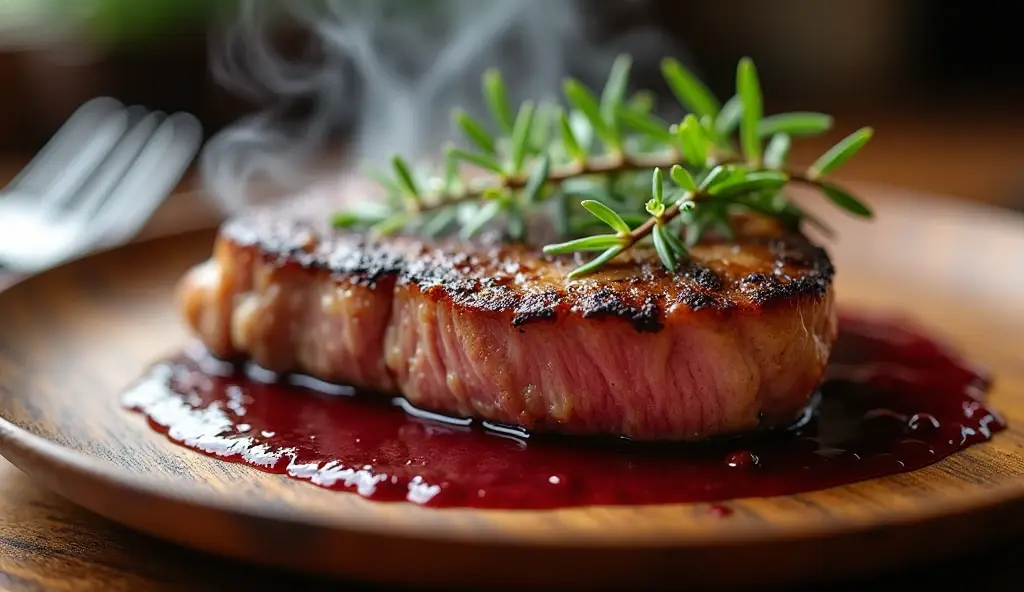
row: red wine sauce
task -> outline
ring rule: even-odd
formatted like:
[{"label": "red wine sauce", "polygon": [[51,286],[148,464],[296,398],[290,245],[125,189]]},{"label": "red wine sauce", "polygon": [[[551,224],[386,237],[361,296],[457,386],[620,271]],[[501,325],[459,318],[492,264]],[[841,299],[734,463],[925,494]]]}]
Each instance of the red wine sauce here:
[{"label": "red wine sauce", "polygon": [[924,467],[970,445],[988,440],[1006,425],[982,400],[990,382],[941,345],[915,330],[891,321],[844,316],[827,377],[805,419],[790,428],[767,434],[726,439],[700,444],[644,444],[626,440],[532,435],[518,429],[437,415],[414,408],[403,399],[368,395],[343,386],[325,384],[303,376],[276,376],[257,368],[236,366],[199,355],[185,355],[157,364],[124,395],[124,404],[147,415],[152,426],[183,446],[331,488],[354,491],[373,500],[410,502],[429,506],[528,509],[596,505],[714,502],[745,497],[781,495],[816,490]]}]

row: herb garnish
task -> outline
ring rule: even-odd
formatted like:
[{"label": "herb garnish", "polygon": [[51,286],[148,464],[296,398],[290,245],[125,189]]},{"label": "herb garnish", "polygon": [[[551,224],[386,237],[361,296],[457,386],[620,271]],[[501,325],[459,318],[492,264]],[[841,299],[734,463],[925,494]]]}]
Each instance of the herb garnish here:
[{"label": "herb garnish", "polygon": [[[672,57],[662,60],[662,73],[675,97],[689,113],[679,124],[668,124],[652,113],[652,96],[643,90],[626,97],[631,58],[623,54],[616,59],[600,97],[576,80],[566,79],[563,90],[568,106],[526,101],[513,111],[500,73],[492,69],[483,76],[483,91],[497,134],[462,110],[454,112],[454,120],[475,150],[448,147],[442,171],[414,171],[400,155],[392,158],[393,173],[380,179],[387,192],[387,203],[366,205],[334,215],[335,227],[364,227],[376,234],[389,234],[405,229],[431,237],[455,233],[467,240],[496,220],[503,220],[507,239],[524,241],[526,214],[542,211],[554,216],[564,242],[543,246],[544,253],[600,252],[595,258],[570,272],[570,279],[590,273],[649,237],[666,269],[674,272],[709,227],[731,238],[731,216],[743,210],[773,217],[796,231],[805,220],[828,234],[830,229],[788,200],[782,190],[793,181],[816,188],[835,205],[857,216],[871,218],[871,210],[842,188],[824,179],[865,145],[872,135],[871,127],[861,128],[833,146],[804,171],[785,167],[792,139],[825,133],[834,121],[826,113],[796,112],[764,116],[761,88],[753,60],[742,58],[737,67],[736,94],[722,104],[699,79]],[[486,173],[465,177],[459,168],[466,163]]]}]

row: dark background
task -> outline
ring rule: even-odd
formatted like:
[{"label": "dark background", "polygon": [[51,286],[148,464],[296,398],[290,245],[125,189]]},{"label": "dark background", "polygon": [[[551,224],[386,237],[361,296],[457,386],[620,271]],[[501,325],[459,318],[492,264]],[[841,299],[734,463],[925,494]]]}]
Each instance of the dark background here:
[{"label": "dark background", "polygon": [[[825,111],[837,116],[836,135],[807,146],[808,155],[862,124],[876,126],[874,145],[848,166],[845,175],[856,179],[1014,206],[1024,203],[1024,175],[1016,174],[1024,153],[1024,115],[1019,107],[1024,96],[1024,37],[1020,33],[1020,3],[955,0],[778,0],[771,2],[654,0],[647,2],[584,0],[585,13],[597,34],[609,37],[635,26],[653,23],[677,41],[705,80],[723,97],[732,93],[736,60],[746,54],[757,61],[770,112],[793,108]],[[6,49],[0,44],[0,159],[14,163],[29,158],[80,103],[101,93],[161,110],[188,110],[200,117],[209,135],[255,107],[220,89],[209,74],[209,23],[197,11],[133,37],[124,37],[96,56],[75,56],[73,51]],[[650,80],[658,88],[657,69]],[[195,10],[194,1],[180,4]]]}]

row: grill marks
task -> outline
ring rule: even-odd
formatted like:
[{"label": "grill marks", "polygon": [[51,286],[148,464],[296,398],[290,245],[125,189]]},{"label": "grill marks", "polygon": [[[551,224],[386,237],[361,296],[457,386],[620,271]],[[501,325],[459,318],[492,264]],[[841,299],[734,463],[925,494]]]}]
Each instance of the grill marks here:
[{"label": "grill marks", "polygon": [[754,313],[798,297],[822,298],[830,287],[835,271],[826,253],[800,234],[785,233],[771,221],[747,218],[737,220],[737,242],[711,241],[693,247],[690,258],[674,276],[662,268],[654,251],[637,248],[594,274],[571,283],[563,278],[581,261],[570,255],[550,257],[529,246],[441,241],[430,243],[407,237],[393,237],[375,243],[356,233],[336,232],[320,224],[273,216],[254,216],[226,222],[220,236],[238,246],[255,248],[261,256],[280,266],[324,270],[343,280],[373,289],[383,277],[393,277],[398,285],[415,285],[430,298],[449,301],[468,311],[512,312],[512,326],[523,327],[535,323],[553,321],[563,315],[579,315],[586,319],[617,318],[629,321],[637,332],[659,332],[671,316],[703,311],[726,315],[736,312]]}]

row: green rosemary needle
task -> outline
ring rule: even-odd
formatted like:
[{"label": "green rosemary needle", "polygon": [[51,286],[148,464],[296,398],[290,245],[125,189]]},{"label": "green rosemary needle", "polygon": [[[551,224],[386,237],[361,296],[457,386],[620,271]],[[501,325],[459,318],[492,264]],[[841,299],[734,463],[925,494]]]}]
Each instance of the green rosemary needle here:
[{"label": "green rosemary needle", "polygon": [[[773,217],[796,231],[804,221],[828,233],[827,227],[786,198],[785,188],[794,182],[816,188],[830,203],[852,215],[870,219],[871,209],[827,177],[861,150],[874,134],[869,126],[851,133],[803,170],[786,164],[793,140],[830,132],[834,123],[830,115],[808,111],[764,115],[760,81],[753,61],[745,56],[737,64],[735,93],[723,103],[692,73],[673,57],[662,61],[661,70],[670,91],[688,112],[681,121],[669,124],[653,113],[654,98],[646,89],[629,94],[630,55],[617,57],[600,93],[570,78],[563,85],[565,105],[526,101],[514,108],[499,70],[490,69],[481,82],[489,121],[480,121],[461,109],[453,112],[453,123],[462,133],[471,148],[449,147],[437,177],[418,175],[401,156],[395,156],[381,183],[389,199],[336,214],[331,220],[338,227],[367,229],[378,235],[407,231],[435,237],[455,232],[466,241],[491,224],[503,229],[508,240],[527,241],[525,221],[530,214],[552,215],[561,241],[540,247],[548,256],[590,252],[600,253],[568,274],[571,280],[593,273],[639,243],[651,244],[668,273],[675,273],[709,227],[731,238],[733,215],[744,212]],[[468,164],[485,175],[462,176],[461,164]]]}]

